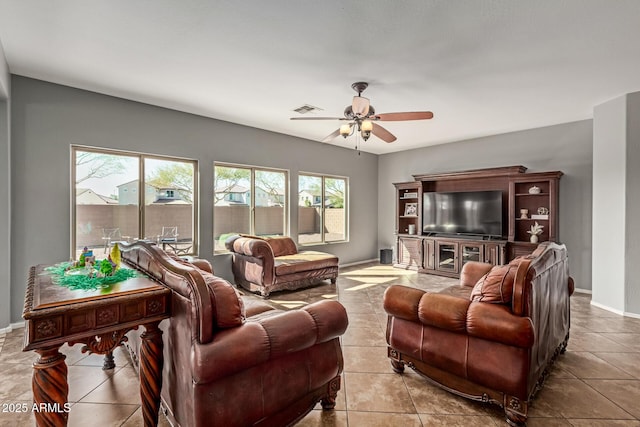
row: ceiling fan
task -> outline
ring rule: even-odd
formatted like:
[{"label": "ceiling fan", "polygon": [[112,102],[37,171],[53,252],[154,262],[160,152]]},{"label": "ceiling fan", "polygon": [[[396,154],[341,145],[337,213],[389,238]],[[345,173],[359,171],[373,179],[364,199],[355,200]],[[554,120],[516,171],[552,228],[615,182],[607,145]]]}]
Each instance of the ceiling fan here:
[{"label": "ceiling fan", "polygon": [[385,128],[374,122],[379,121],[397,121],[424,120],[433,118],[433,113],[429,111],[417,112],[404,112],[384,113],[376,114],[375,110],[370,103],[369,99],[361,96],[362,92],[368,87],[368,82],[354,82],[351,87],[359,94],[353,97],[352,104],[346,107],[344,111],[344,117],[292,117],[291,120],[338,120],[350,122],[340,126],[340,128],[325,137],[322,141],[327,142],[341,135],[345,138],[352,135],[356,129],[365,141],[373,134],[384,141],[388,143],[394,142],[397,138]]}]

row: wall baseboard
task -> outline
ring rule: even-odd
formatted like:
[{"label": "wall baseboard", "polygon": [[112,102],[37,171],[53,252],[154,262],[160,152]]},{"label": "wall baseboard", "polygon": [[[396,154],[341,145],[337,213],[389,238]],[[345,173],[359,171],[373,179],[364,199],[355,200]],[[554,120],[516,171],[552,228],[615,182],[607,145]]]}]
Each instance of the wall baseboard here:
[{"label": "wall baseboard", "polygon": [[628,317],[640,319],[640,314],[636,313],[628,312],[615,309],[599,303],[591,301],[591,305],[592,305],[598,308],[626,317]]},{"label": "wall baseboard", "polygon": [[19,329],[24,327],[24,321],[22,322],[12,323],[8,326],[4,328],[0,328],[0,333],[8,333],[16,329]]},{"label": "wall baseboard", "polygon": [[588,289],[575,288],[574,291],[574,292],[586,294],[592,295],[592,290]]},{"label": "wall baseboard", "polygon": [[339,264],[340,269],[341,268],[345,267],[349,267],[364,264],[374,262],[378,262],[379,260],[378,258],[375,258],[371,259],[353,262],[345,264]]}]

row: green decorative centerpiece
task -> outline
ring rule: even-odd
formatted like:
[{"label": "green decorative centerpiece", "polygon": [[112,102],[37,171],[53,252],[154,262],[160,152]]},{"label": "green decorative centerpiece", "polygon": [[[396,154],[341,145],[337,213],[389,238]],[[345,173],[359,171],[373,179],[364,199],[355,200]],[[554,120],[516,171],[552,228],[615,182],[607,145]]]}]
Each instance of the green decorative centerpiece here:
[{"label": "green decorative centerpiece", "polygon": [[58,285],[64,286],[74,290],[83,290],[90,291],[110,288],[113,284],[138,276],[138,273],[133,269],[120,268],[121,262],[121,257],[119,248],[117,242],[113,247],[107,259],[100,260],[96,260],[93,252],[85,247],[78,260],[74,262],[62,262],[50,267],[45,268],[45,271],[52,276],[52,282]]}]

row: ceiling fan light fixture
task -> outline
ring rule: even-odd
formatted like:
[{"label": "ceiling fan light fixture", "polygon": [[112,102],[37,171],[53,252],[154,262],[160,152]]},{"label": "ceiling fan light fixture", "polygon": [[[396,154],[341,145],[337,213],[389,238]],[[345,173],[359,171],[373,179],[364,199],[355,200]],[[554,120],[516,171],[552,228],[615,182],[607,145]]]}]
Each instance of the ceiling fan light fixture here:
[{"label": "ceiling fan light fixture", "polygon": [[363,120],[360,127],[362,139],[366,141],[370,136],[373,129],[373,122],[370,120]]},{"label": "ceiling fan light fixture", "polygon": [[352,103],[352,110],[355,115],[362,117],[366,117],[369,113],[370,102],[368,98],[363,97],[359,96],[354,96]]},{"label": "ceiling fan light fixture", "polygon": [[344,125],[341,125],[339,130],[339,134],[345,138],[347,138],[352,133],[352,129],[351,125],[347,124],[342,124]]}]

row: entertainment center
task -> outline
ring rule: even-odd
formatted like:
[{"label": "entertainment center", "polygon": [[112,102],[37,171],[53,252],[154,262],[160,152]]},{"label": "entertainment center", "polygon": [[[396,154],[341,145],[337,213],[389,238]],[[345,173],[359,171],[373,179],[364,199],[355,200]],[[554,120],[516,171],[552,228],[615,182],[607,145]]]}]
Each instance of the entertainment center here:
[{"label": "entertainment center", "polygon": [[541,229],[536,237],[540,241],[557,241],[559,180],[563,173],[559,171],[526,173],[526,166],[513,166],[444,173],[413,175],[414,181],[394,184],[396,191],[396,259],[394,263],[396,267],[457,278],[465,262],[472,261],[486,262],[496,265],[503,264],[518,256],[531,253],[538,243],[531,243],[531,233],[537,223]]}]

